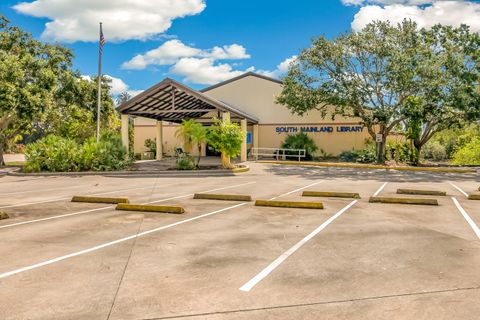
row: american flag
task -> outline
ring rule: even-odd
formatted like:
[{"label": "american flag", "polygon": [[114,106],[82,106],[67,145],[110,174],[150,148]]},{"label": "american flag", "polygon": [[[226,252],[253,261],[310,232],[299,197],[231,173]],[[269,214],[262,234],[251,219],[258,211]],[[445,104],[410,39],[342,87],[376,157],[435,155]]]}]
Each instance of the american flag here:
[{"label": "american flag", "polygon": [[102,25],[101,23],[100,25],[100,43],[99,41],[100,45],[99,47],[100,53],[100,55],[102,55],[103,47],[105,43],[105,39],[103,34]]}]

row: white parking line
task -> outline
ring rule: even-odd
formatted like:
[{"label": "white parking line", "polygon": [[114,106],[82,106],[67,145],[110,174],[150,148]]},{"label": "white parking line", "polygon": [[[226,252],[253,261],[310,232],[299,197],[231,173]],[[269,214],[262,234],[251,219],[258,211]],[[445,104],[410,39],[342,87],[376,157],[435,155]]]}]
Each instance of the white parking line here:
[{"label": "white parking line", "polygon": [[313,231],[289,249],[282,254],[275,260],[253,278],[243,285],[239,290],[246,292],[250,291],[254,286],[266,277],[284,261],[299,249],[306,243],[324,229],[332,222],[346,211],[355,204],[359,200],[354,200],[349,204],[343,208],[323,223]]},{"label": "white parking line", "polygon": [[377,196],[384,188],[388,183],[389,182],[385,182],[373,195],[373,197]]},{"label": "white parking line", "polygon": [[[120,243],[140,237],[176,226],[189,222],[213,215],[222,212],[246,205],[246,202],[231,206],[208,213],[167,225],[156,228],[133,235],[116,240],[83,250],[62,256],[25,267],[21,268],[11,271],[0,274],[0,279],[5,278],[27,271],[38,268],[58,262],[81,255],[89,253],[95,251]],[[204,192],[211,192],[234,187],[236,186],[229,186],[231,187],[226,187],[214,189],[209,190]],[[237,186],[250,184],[257,183],[254,181],[238,185]],[[153,201],[149,203],[159,202],[157,201]],[[193,195],[191,194],[187,195],[184,196]]]},{"label": "white parking line", "polygon": [[291,194],[302,190],[307,188],[321,183],[325,181],[322,180],[311,184],[294,190],[280,195],[272,198],[268,200],[273,200],[281,197],[286,196]]},{"label": "white parking line", "polygon": [[[36,204],[40,204],[59,201],[71,199],[73,197],[71,196],[67,197],[57,198],[53,199],[35,202],[30,202],[12,205],[4,206],[0,207],[0,209],[18,207]],[[86,195],[102,195],[120,193],[120,192],[137,190],[146,189],[152,188],[154,186],[149,186],[147,187],[140,187],[118,190],[106,192],[96,193],[90,193]]]},{"label": "white parking line", "polygon": [[457,208],[463,216],[464,218],[470,226],[478,238],[480,239],[480,230],[479,228],[460,204],[458,200],[454,197],[452,197],[452,200]]},{"label": "white parking line", "polygon": [[468,197],[468,193],[463,190],[459,187],[451,182],[448,183],[455,188],[460,192],[466,197]]},{"label": "white parking line", "polygon": [[[354,200],[332,216],[313,231],[289,249],[282,254],[269,265],[254,277],[238,289],[245,292],[249,292],[252,288],[266,277],[283,262],[300,248],[324,229],[331,223],[358,202],[358,200]],[[374,194],[375,195],[379,194],[384,187],[388,183],[384,183]]]},{"label": "white parking line", "polygon": [[[45,189],[41,189],[40,191],[44,192],[49,191],[61,190],[79,188],[92,186],[90,185],[74,185],[76,186],[61,187]],[[23,190],[24,191],[20,191],[5,193],[2,192],[0,195],[1,197],[6,196],[14,195],[19,194],[31,193],[35,192],[39,192],[39,190]]]},{"label": "white parking line", "polygon": [[[0,226],[0,229],[12,227],[21,225],[35,223],[55,219],[72,216],[98,211],[110,209],[114,208],[116,206],[107,206],[104,207],[88,210],[81,211],[67,214],[60,215],[44,218],[26,221],[5,225]],[[150,204],[162,202],[186,197],[193,196],[193,192],[188,194],[186,194],[169,198],[151,201],[143,204]],[[245,183],[219,188],[213,189],[205,191],[201,191],[202,193],[206,192],[210,192],[222,190],[230,188],[238,187],[251,184],[256,183],[255,181],[251,182]]]},{"label": "white parking line", "polygon": [[69,254],[45,261],[25,267],[8,272],[0,274],[0,279],[5,278],[27,271],[38,268],[58,262],[71,258],[92,252],[130,240],[137,238],[156,232],[170,228],[193,221],[213,215],[222,212],[236,208],[248,204],[246,203],[241,203],[235,205],[204,214],[191,218],[167,225],[156,228],[133,235],[116,240],[83,250]]}]

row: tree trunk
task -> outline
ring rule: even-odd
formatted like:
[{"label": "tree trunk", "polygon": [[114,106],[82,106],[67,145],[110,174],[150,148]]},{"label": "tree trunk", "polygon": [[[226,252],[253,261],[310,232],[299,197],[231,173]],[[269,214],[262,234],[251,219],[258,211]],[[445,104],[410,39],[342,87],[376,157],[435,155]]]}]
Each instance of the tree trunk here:
[{"label": "tree trunk", "polygon": [[0,166],[4,166],[5,165],[4,156],[4,150],[5,146],[4,143],[0,143]]},{"label": "tree trunk", "polygon": [[198,149],[197,162],[196,167],[199,168],[199,165],[201,157],[201,144],[198,144]]},{"label": "tree trunk", "polygon": [[377,144],[377,163],[383,164],[385,162],[386,144],[386,140],[385,142],[386,137],[384,134],[383,139],[383,141],[378,143]]},{"label": "tree trunk", "polygon": [[[415,139],[412,141],[413,147],[412,149],[414,149],[415,149],[415,154],[413,154],[412,155],[412,162],[414,165],[418,165],[420,162],[420,153],[422,148],[424,144],[420,140],[416,139]],[[412,154],[413,152],[413,150],[412,150]]]},{"label": "tree trunk", "polygon": [[233,167],[230,161],[230,157],[223,152],[221,154],[221,159],[223,168],[230,169]]}]

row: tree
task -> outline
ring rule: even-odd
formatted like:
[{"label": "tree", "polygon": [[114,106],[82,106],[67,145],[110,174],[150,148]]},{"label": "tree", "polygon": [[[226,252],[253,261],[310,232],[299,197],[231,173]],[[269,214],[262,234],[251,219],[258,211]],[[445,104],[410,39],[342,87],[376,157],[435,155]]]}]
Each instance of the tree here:
[{"label": "tree", "polygon": [[196,122],[192,119],[188,120],[183,120],[181,124],[177,129],[175,133],[175,137],[183,139],[186,145],[190,146],[195,145],[197,148],[197,158],[196,167],[198,168],[200,163],[201,155],[201,151],[202,144],[207,141],[207,131],[205,127],[200,123]]},{"label": "tree", "polygon": [[217,120],[215,124],[208,129],[207,136],[207,140],[210,146],[216,151],[221,153],[222,166],[225,168],[231,168],[235,167],[231,164],[230,159],[231,157],[235,157],[239,155],[241,150],[241,145],[243,141],[244,135],[239,125],[232,123],[228,121],[223,121]]},{"label": "tree", "polygon": [[[323,117],[330,113],[334,116],[339,114],[350,117],[359,117],[374,141],[378,133],[382,136],[382,142],[378,144],[377,162],[383,162],[385,157],[386,138],[393,129],[412,118],[411,126],[426,114],[438,119],[438,115],[431,113],[430,109],[422,107],[421,112],[411,112],[428,101],[429,90],[435,91],[427,81],[428,77],[419,78],[419,71],[430,62],[423,62],[423,58],[435,55],[435,46],[429,46],[425,38],[429,35],[427,31],[418,31],[416,23],[406,20],[394,27],[388,22],[375,22],[368,25],[361,31],[343,35],[331,41],[323,37],[313,40],[312,46],[303,50],[294,64],[290,66],[288,74],[284,79],[284,88],[277,101],[287,106],[295,113],[301,115],[312,110],[318,110]],[[468,84],[459,89],[459,95],[472,89]],[[458,55],[452,59],[462,59]],[[419,96],[424,100],[419,103]],[[429,69],[425,69],[426,75]]]},{"label": "tree", "polygon": [[406,118],[404,122],[407,134],[407,138],[411,139],[414,150],[412,154],[417,156],[412,162],[417,163],[421,149],[432,137],[435,133],[448,128],[459,127],[465,123],[471,122],[480,118],[480,88],[479,84],[480,70],[480,37],[478,33],[471,33],[468,27],[464,25],[458,28],[447,26],[436,25],[430,30],[423,29],[419,31],[419,49],[409,65],[415,70],[416,89],[408,99],[403,112]]},{"label": "tree", "polygon": [[116,100],[116,103],[118,106],[130,100],[133,97],[126,91],[124,91],[119,94]]},{"label": "tree", "polygon": [[[73,139],[78,143],[82,143],[92,136],[96,130],[96,121],[97,87],[96,82],[86,77],[81,77],[79,73],[71,71],[69,76],[59,80],[62,84],[62,89],[56,93],[53,103],[45,108],[44,112],[38,115],[32,122],[33,129],[25,141],[29,142],[33,142],[44,136],[51,134]],[[117,113],[112,99],[110,95],[110,79],[103,77],[102,82],[101,128],[103,133],[110,133],[118,131],[119,127],[119,122]]]},{"label": "tree", "polygon": [[22,133],[28,132],[32,127],[31,122],[37,117],[48,107],[52,105],[55,99],[55,94],[61,89],[62,85],[59,81],[68,72],[71,65],[72,53],[67,49],[57,45],[43,44],[31,37],[31,35],[15,27],[9,25],[9,21],[3,17],[0,17],[0,165],[4,165],[3,153],[8,142]]}]

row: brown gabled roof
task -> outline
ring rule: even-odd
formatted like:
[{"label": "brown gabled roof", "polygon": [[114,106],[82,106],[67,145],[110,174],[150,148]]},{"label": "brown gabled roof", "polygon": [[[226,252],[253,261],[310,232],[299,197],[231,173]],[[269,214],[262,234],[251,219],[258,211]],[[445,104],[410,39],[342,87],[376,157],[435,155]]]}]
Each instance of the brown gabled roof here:
[{"label": "brown gabled roof", "polygon": [[282,81],[260,74],[253,72],[247,72],[238,76],[227,80],[208,87],[200,90],[198,91],[202,92],[206,92],[208,91],[219,87],[244,78],[248,76],[252,76],[280,84],[282,84]]},{"label": "brown gabled roof", "polygon": [[180,122],[184,119],[199,118],[204,116],[213,111],[219,111],[230,112],[232,118],[242,119],[246,119],[251,123],[258,123],[258,119],[245,113],[244,112],[195,90],[172,79],[167,78],[141,93],[118,107],[117,110],[121,113],[159,120],[174,122]]}]

